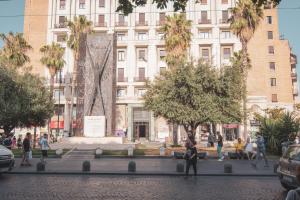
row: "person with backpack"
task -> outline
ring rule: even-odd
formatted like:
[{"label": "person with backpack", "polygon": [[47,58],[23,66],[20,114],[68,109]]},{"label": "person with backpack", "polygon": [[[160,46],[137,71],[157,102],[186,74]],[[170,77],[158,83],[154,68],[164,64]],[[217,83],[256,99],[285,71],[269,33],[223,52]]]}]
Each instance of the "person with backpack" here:
[{"label": "person with backpack", "polygon": [[11,150],[12,148],[12,139],[10,134],[8,137],[4,139],[3,144],[5,147]]},{"label": "person with backpack", "polygon": [[[300,198],[300,187],[297,188],[289,191],[286,197],[286,200],[299,200]],[[300,183],[300,167],[297,167],[296,170],[296,178],[299,183]]]},{"label": "person with backpack", "polygon": [[261,155],[262,156],[265,162],[265,167],[269,167],[268,161],[266,156],[266,152],[265,143],[264,139],[260,132],[257,132],[256,134],[257,138],[256,142],[257,146],[257,150],[256,159],[254,163],[251,163],[251,165],[255,168],[257,168],[257,165],[261,159]]},{"label": "person with backpack", "polygon": [[42,154],[41,157],[41,162],[43,162],[44,164],[45,160],[44,159],[48,157],[48,153],[49,147],[48,141],[47,137],[48,138],[47,134],[44,134],[42,138],[41,139],[39,144],[40,144]]},{"label": "person with backpack", "polygon": [[189,171],[191,164],[193,167],[195,177],[197,174],[197,153],[196,142],[191,135],[188,140],[189,140],[187,145],[186,143],[186,152],[184,157],[186,161],[186,178],[189,174]]}]

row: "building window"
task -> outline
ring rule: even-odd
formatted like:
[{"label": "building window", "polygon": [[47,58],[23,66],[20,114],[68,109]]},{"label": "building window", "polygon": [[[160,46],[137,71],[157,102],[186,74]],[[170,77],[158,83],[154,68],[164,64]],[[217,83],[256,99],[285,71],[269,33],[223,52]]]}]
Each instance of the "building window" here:
[{"label": "building window", "polygon": [[105,7],[105,0],[99,0],[99,7]]},{"label": "building window", "polygon": [[270,81],[271,86],[276,86],[276,78],[271,78]]},{"label": "building window", "polygon": [[117,35],[117,39],[118,41],[122,41],[126,39],[126,33],[124,32],[118,32]]},{"label": "building window", "polygon": [[206,5],[207,4],[207,0],[200,0],[200,3]]},{"label": "building window", "polygon": [[124,68],[119,68],[117,69],[117,73],[118,77],[117,75],[118,81],[119,82],[125,82],[125,77],[124,76],[125,72],[124,74]]},{"label": "building window", "polygon": [[85,7],[85,0],[79,0],[79,7],[80,9],[84,9]]},{"label": "building window", "polygon": [[158,32],[158,38],[161,40],[165,39],[164,38],[164,33],[162,32]]},{"label": "building window", "polygon": [[165,14],[166,13],[159,13],[159,25],[163,25],[165,22],[165,17],[166,19]]},{"label": "building window", "polygon": [[276,68],[275,63],[276,62],[270,62],[269,65],[269,67],[271,71],[275,71]]},{"label": "building window", "polygon": [[122,97],[126,96],[126,89],[124,88],[118,88],[117,91],[117,97]]},{"label": "building window", "polygon": [[272,16],[267,16],[267,22],[268,24],[272,24]]},{"label": "building window", "polygon": [[60,89],[61,90],[57,89],[55,90],[54,91],[54,97],[55,99],[59,99],[59,96],[61,99],[64,95],[64,90]]},{"label": "building window", "polygon": [[58,35],[57,36],[57,42],[65,42],[67,37],[67,35],[65,34],[60,34]]},{"label": "building window", "polygon": [[228,10],[223,10],[222,12],[222,16],[221,23],[228,23]]},{"label": "building window", "polygon": [[139,18],[138,24],[141,25],[146,25],[145,22],[145,13],[139,13],[139,15],[138,20]]},{"label": "building window", "polygon": [[164,60],[164,59],[166,56],[166,51],[163,49],[159,49],[159,56],[160,60]]},{"label": "building window", "polygon": [[145,32],[137,32],[137,39],[140,40],[147,40],[147,33]]},{"label": "building window", "polygon": [[209,49],[207,48],[202,48],[201,51],[201,58],[206,61],[209,61],[210,60],[209,56],[210,58],[209,53]]},{"label": "building window", "polygon": [[206,39],[210,38],[210,30],[200,30],[199,33],[200,38],[202,39]]},{"label": "building window", "polygon": [[166,67],[160,67],[160,73],[162,73],[166,71]]},{"label": "building window", "polygon": [[60,0],[60,8],[61,10],[65,9],[66,4],[66,0]]},{"label": "building window", "polygon": [[221,38],[226,39],[233,37],[232,36],[231,32],[228,30],[223,30],[221,33]]},{"label": "building window", "polygon": [[66,17],[64,16],[59,16],[59,23],[60,25],[65,24],[66,21]]},{"label": "building window", "polygon": [[147,61],[146,56],[146,50],[144,49],[138,49],[138,60],[141,61]]},{"label": "building window", "polygon": [[100,27],[104,27],[105,25],[105,16],[103,15],[98,15],[98,26]]},{"label": "building window", "polygon": [[208,22],[207,11],[201,11],[201,22],[203,23],[207,23]]},{"label": "building window", "polygon": [[278,94],[272,94],[272,102],[278,102],[277,95]]},{"label": "building window", "polygon": [[223,48],[223,59],[230,59],[231,55],[231,49],[229,48]]},{"label": "building window", "polygon": [[228,4],[228,0],[222,0],[222,4]]},{"label": "building window", "polygon": [[139,97],[141,97],[145,94],[146,90],[142,88],[136,88],[135,91],[135,95]]},{"label": "building window", "polygon": [[268,49],[269,54],[274,54],[274,46],[269,46]]},{"label": "building window", "polygon": [[268,39],[273,39],[273,31],[268,31]]},{"label": "building window", "polygon": [[125,50],[118,50],[118,61],[125,61]]}]

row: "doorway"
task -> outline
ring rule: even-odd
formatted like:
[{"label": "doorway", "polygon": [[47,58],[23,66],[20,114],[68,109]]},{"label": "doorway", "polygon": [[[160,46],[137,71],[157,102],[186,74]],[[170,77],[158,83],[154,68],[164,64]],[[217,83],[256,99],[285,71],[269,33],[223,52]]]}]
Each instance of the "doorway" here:
[{"label": "doorway", "polygon": [[148,138],[149,136],[149,123],[147,122],[134,122],[134,135],[136,139],[143,138]]}]

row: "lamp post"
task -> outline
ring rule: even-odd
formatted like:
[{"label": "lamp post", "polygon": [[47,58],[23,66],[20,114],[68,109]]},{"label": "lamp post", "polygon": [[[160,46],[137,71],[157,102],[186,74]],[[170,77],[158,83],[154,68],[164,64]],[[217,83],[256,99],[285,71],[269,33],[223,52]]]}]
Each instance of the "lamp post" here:
[{"label": "lamp post", "polygon": [[60,113],[60,100],[61,86],[61,69],[59,72],[59,85],[58,100],[58,111],[57,126],[57,132],[59,136],[60,130],[60,126],[59,128],[60,123],[59,119]]}]

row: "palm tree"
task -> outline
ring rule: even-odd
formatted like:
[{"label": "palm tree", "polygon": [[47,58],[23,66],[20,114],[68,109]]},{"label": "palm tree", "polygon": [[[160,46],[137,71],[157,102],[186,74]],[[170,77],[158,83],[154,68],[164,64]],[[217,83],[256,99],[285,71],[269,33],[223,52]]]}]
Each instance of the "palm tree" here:
[{"label": "palm tree", "polygon": [[47,69],[48,68],[50,76],[50,99],[52,99],[53,95],[54,82],[54,78],[58,71],[60,71],[63,67],[65,63],[64,59],[63,58],[65,51],[65,49],[59,44],[53,42],[51,45],[45,45],[40,48],[40,52],[43,53],[43,57],[40,60],[42,64],[46,65]]},{"label": "palm tree", "polygon": [[[180,14],[175,14],[172,16],[167,16],[165,23],[161,28],[161,30],[164,34],[166,55],[165,60],[167,64],[172,71],[177,66],[179,66],[179,63],[187,59],[188,51],[190,44],[192,35],[191,30],[191,21],[186,19],[186,13],[182,13]],[[173,141],[174,145],[177,145],[178,135],[177,131],[179,126],[175,123],[173,123]]]},{"label": "palm tree", "polygon": [[0,52],[0,60],[3,65],[9,67],[16,68],[14,69],[21,67],[25,65],[25,63],[30,62],[30,58],[26,55],[27,51],[32,49],[32,48],[24,38],[22,33],[18,33],[14,34],[13,32],[10,32],[7,34],[0,33],[0,39],[2,39],[4,43],[4,45],[1,51]]},{"label": "palm tree", "polygon": [[229,20],[231,29],[234,34],[238,37],[242,45],[242,61],[241,65],[243,77],[243,113],[244,133],[244,137],[247,137],[247,109],[246,105],[247,101],[247,81],[248,69],[250,65],[250,61],[248,57],[248,51],[247,47],[248,43],[253,36],[263,16],[263,12],[262,8],[254,4],[252,0],[238,0],[235,7],[231,11],[232,15]]},{"label": "palm tree", "polygon": [[77,65],[79,57],[79,44],[81,35],[85,33],[91,33],[92,31],[92,22],[87,20],[86,16],[81,16],[77,17],[75,16],[73,21],[68,21],[67,25],[70,30],[70,35],[67,42],[68,47],[73,50],[74,63],[73,67],[72,80],[71,98],[70,115],[69,113],[70,119],[70,135],[72,135],[73,114],[73,108],[75,93],[75,88],[77,72],[78,65]]}]

